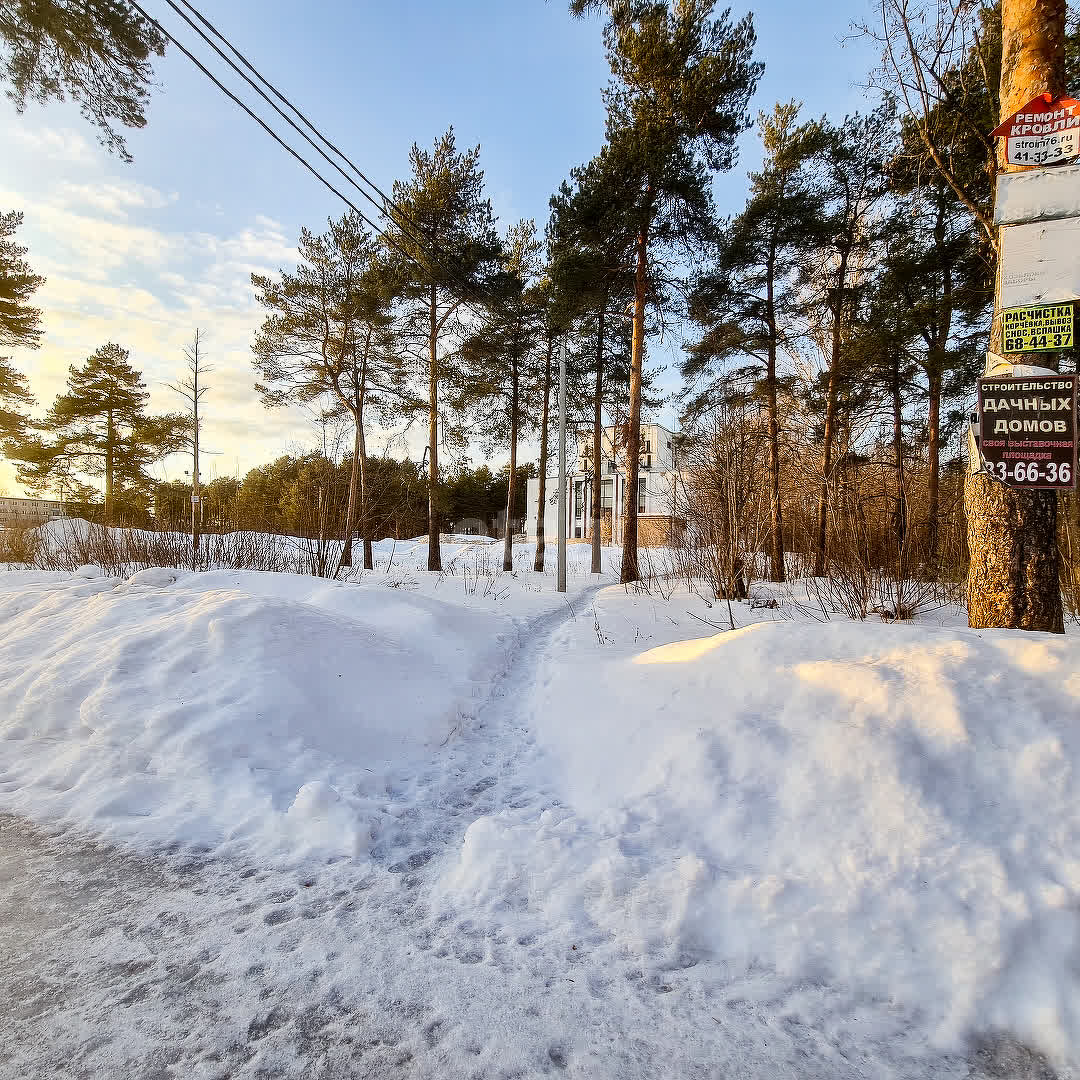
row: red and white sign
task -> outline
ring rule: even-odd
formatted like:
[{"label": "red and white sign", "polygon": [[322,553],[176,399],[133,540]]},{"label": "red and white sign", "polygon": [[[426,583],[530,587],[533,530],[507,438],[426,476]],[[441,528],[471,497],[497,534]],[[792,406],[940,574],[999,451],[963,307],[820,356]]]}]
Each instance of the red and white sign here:
[{"label": "red and white sign", "polygon": [[1068,161],[1080,155],[1080,101],[1070,98],[1055,98],[1048,93],[1035,98],[992,132],[992,137],[1006,138],[1006,159],[1008,164],[1022,166],[1043,166]]}]

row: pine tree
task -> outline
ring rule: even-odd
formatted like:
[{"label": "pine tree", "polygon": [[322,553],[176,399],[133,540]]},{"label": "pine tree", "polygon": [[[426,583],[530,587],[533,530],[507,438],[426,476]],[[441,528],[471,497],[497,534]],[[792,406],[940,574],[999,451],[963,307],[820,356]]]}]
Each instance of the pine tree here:
[{"label": "pine tree", "polygon": [[940,527],[940,449],[942,441],[942,405],[945,397],[971,397],[986,345],[986,318],[994,293],[986,243],[971,226],[971,217],[942,179],[932,173],[924,182],[900,197],[898,209],[899,227],[893,227],[886,261],[888,284],[899,303],[897,329],[907,344],[908,352],[923,372],[927,409],[926,434],[927,456],[927,515],[924,538],[925,557],[932,566],[937,557]]},{"label": "pine tree", "polygon": [[[28,250],[11,239],[24,220],[21,212],[0,213],[0,349],[15,348],[37,348],[42,331],[40,327],[41,311],[29,305],[30,296],[44,283],[44,278],[33,274],[24,257]],[[0,355],[0,440],[18,438],[24,434],[26,419],[22,409],[34,403],[26,377],[13,366],[10,356]]]},{"label": "pine tree", "polygon": [[[910,547],[907,464],[910,429],[913,423],[907,415],[917,396],[918,357],[920,344],[908,318],[908,306],[887,251],[885,263],[874,277],[865,297],[865,315],[850,343],[851,367],[871,393],[882,398],[890,432],[895,491],[890,515],[898,566],[905,571]],[[899,212],[885,230],[885,243],[904,243],[908,224]]]},{"label": "pine tree", "polygon": [[461,364],[452,396],[455,407],[481,416],[486,441],[508,442],[509,460],[503,566],[504,571],[512,571],[513,511],[516,500],[517,454],[520,435],[526,423],[525,402],[536,399],[540,384],[536,349],[543,333],[544,295],[538,288],[541,247],[534,222],[526,219],[509,228],[505,241],[504,270],[492,284],[495,297],[482,323],[464,340],[461,350]]},{"label": "pine tree", "polygon": [[817,171],[826,213],[822,221],[823,236],[801,259],[818,343],[825,360],[825,409],[821,456],[821,478],[814,543],[814,574],[823,577],[825,570],[830,493],[834,483],[835,451],[842,388],[861,375],[850,361],[863,296],[872,277],[876,255],[882,236],[882,207],[889,187],[882,164],[889,159],[894,133],[893,111],[887,106],[872,114],[848,116],[840,126],[825,125]]},{"label": "pine tree", "polygon": [[394,184],[387,254],[396,260],[404,285],[408,322],[420,347],[419,357],[427,374],[429,500],[428,543],[428,570],[441,571],[439,492],[440,388],[452,371],[455,359],[454,341],[462,335],[458,319],[463,305],[476,300],[498,269],[500,246],[491,205],[483,193],[483,173],[479,166],[479,146],[459,153],[452,128],[437,140],[430,153],[414,144],[410,156],[412,177]]},{"label": "pine tree", "polygon": [[704,331],[681,365],[687,385],[683,401],[689,419],[699,418],[721,403],[729,382],[719,376],[728,371],[732,362],[743,362],[742,374],[751,379],[757,392],[765,399],[768,424],[770,507],[769,553],[771,579],[785,581],[783,518],[780,492],[781,458],[778,394],[781,383],[778,358],[800,333],[796,323],[804,313],[795,282],[808,253],[824,240],[825,199],[810,169],[824,142],[820,123],[797,124],[799,105],[789,101],[758,117],[765,158],[761,170],[750,175],[751,193],[744,211],[718,231],[720,237],[712,263],[698,278],[691,298],[690,317]]},{"label": "pine tree", "polygon": [[352,538],[358,522],[363,539],[365,569],[373,568],[372,523],[367,512],[367,456],[366,425],[373,415],[383,422],[419,407],[415,397],[408,392],[404,358],[398,342],[393,308],[397,283],[376,242],[356,213],[350,211],[319,237],[303,228],[298,246],[302,261],[294,273],[282,273],[279,281],[253,274],[257,300],[270,312],[253,342],[253,364],[262,381],[257,387],[267,407],[308,404],[328,395],[351,417],[354,434],[341,566],[352,565]]},{"label": "pine tree", "polygon": [[101,143],[127,161],[132,160],[125,141],[113,125],[137,128],[144,126],[149,84],[153,74],[150,57],[164,54],[165,40],[160,31],[122,0],[6,0],[0,7],[0,83],[8,83],[8,95],[21,113],[29,101],[76,100],[84,117],[97,127]]},{"label": "pine tree", "polygon": [[595,343],[592,446],[591,553],[591,573],[601,574],[602,509],[599,489],[603,454],[603,417],[605,374],[611,363],[612,334],[609,329],[609,320],[622,318],[633,291],[634,220],[627,214],[623,191],[598,158],[572,172],[573,187],[565,183],[550,201],[551,210],[548,237],[552,277],[569,315],[594,325],[593,336]]},{"label": "pine tree", "polygon": [[112,342],[95,351],[81,368],[73,366],[69,369],[67,392],[57,397],[41,426],[54,437],[50,443],[32,439],[21,453],[20,480],[40,488],[64,475],[103,478],[105,521],[112,523],[120,509],[137,509],[148,503],[154,484],[146,469],[153,463],[183,447],[189,426],[186,416],[152,416],[145,413],[148,395],[140,373],[129,364],[129,351]]},{"label": "pine tree", "polygon": [[678,244],[685,251],[711,236],[715,225],[709,171],[729,169],[736,163],[738,135],[749,126],[747,107],[763,68],[751,59],[755,36],[750,15],[732,25],[727,11],[712,19],[715,0],[678,0],[673,6],[653,0],[571,0],[574,13],[602,6],[610,13],[604,36],[614,80],[607,90],[608,144],[600,156],[603,168],[624,185],[627,210],[635,225],[634,257],[635,283],[629,412],[626,434],[627,484],[621,581],[639,579],[637,543],[637,491],[647,303],[656,286],[653,262],[659,252]]}]

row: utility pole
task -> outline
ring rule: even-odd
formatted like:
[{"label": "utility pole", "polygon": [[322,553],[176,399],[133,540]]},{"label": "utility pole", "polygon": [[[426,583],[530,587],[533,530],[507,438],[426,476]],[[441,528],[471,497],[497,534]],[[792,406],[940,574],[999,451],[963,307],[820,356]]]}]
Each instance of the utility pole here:
[{"label": "utility pole", "polygon": [[558,502],[557,592],[566,593],[567,501],[566,392],[566,345],[564,339],[560,352],[559,375],[559,477]]},{"label": "utility pole", "polygon": [[[1063,633],[1063,619],[1056,538],[1057,518],[1057,492],[1053,490],[1017,490],[983,472],[969,471],[965,485],[969,553],[968,601],[969,625],[977,629],[994,627]],[[1065,93],[1065,50],[1066,0],[1002,0],[1002,30],[1003,46],[1000,91],[1000,118],[1003,122],[1036,97],[1047,92],[1057,98]],[[1003,270],[999,253],[990,353],[1001,353]],[[998,151],[998,171],[1020,171],[1007,163],[1002,139]]]}]

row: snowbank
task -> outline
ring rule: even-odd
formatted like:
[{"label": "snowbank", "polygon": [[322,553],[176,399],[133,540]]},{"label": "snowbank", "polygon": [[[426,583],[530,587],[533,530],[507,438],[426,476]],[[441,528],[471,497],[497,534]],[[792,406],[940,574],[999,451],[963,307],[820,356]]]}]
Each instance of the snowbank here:
[{"label": "snowbank", "polygon": [[378,795],[417,769],[470,714],[508,658],[510,621],[397,589],[370,589],[284,574],[222,571],[199,575],[152,568],[122,583],[98,574],[4,574],[0,584],[0,809],[89,828],[105,835],[153,845],[175,843],[227,850],[236,846],[269,856],[366,852],[379,826]]},{"label": "snowbank", "polygon": [[712,615],[684,591],[668,602],[614,588],[555,635],[537,683],[530,724],[542,752],[534,768],[560,802],[539,814],[507,810],[475,821],[440,885],[446,903],[476,909],[508,931],[528,935],[545,926],[568,941],[606,939],[660,968],[708,963],[728,981],[762,969],[817,985],[842,985],[887,997],[923,1016],[939,1047],[956,1049],[970,1032],[1006,1030],[1061,1060],[1080,1058],[1080,648],[1077,638],[878,623],[765,622],[718,634],[687,614]]}]

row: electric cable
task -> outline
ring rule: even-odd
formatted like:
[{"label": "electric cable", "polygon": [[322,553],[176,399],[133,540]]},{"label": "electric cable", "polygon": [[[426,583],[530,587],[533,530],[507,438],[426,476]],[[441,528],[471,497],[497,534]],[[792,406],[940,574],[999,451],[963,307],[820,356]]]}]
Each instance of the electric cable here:
[{"label": "electric cable", "polygon": [[[302,166],[351,209],[378,235],[384,239],[388,245],[430,277],[432,268],[403,248],[358,207],[351,199],[328,180],[299,152],[282,138],[270,125],[218,79],[215,75],[168,30],[142,7],[138,0],[129,0],[132,7],[150,23],[206,76],[218,89],[262,128],[270,137],[299,162]],[[378,202],[360,188],[353,179],[346,174],[287,117],[211,42],[191,22],[183,13],[178,11],[179,15],[247,82],[310,144],[354,187],[385,216],[394,220]],[[451,286],[456,285],[461,293],[471,294],[474,301],[483,305],[488,302],[473,284],[451,274]],[[423,246],[413,237],[413,242]],[[170,0],[165,0],[175,9]]]}]

